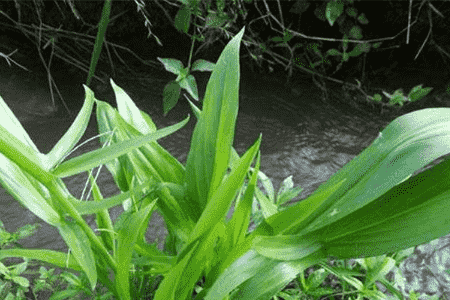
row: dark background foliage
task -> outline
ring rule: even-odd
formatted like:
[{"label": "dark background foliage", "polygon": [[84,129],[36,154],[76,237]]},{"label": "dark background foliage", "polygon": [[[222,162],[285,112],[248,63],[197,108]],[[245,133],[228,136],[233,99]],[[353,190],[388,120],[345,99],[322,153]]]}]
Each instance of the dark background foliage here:
[{"label": "dark background foliage", "polygon": [[[449,53],[448,31],[450,26],[447,20],[450,9],[449,1],[364,1],[344,0],[336,2],[342,4],[342,11],[332,26],[326,17],[326,9],[332,1],[211,0],[195,1],[154,0],[150,1],[136,0],[132,1],[113,1],[111,14],[96,80],[105,82],[104,78],[113,76],[118,70],[131,69],[143,66],[162,69],[157,57],[180,59],[185,65],[200,58],[215,62],[226,43],[245,25],[246,30],[241,49],[241,63],[255,72],[266,73],[284,77],[288,83],[307,77],[313,78],[315,84],[326,90],[330,82],[363,90],[368,93],[377,92],[395,82],[397,77],[411,77],[411,69],[416,76],[423,75],[423,84],[434,87],[447,88]],[[1,3],[0,17],[2,40],[0,51],[6,55],[18,49],[10,58],[28,68],[42,68],[52,60],[59,60],[57,69],[64,66],[81,70],[86,76],[104,1],[22,1],[16,0]],[[177,24],[182,11],[189,11],[187,21]],[[354,51],[359,45],[355,55],[345,58],[341,53]],[[220,23],[211,23],[212,15],[219,16]],[[194,37],[193,56],[189,61],[192,42]],[[332,48],[341,55],[329,55]],[[405,83],[405,88],[412,88],[411,84]],[[363,85],[358,88],[355,79]]]}]

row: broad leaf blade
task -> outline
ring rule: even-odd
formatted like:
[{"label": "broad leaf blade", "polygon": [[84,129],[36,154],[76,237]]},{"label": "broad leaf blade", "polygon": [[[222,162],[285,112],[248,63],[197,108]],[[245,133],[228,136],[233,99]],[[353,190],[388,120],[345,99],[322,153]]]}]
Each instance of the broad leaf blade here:
[{"label": "broad leaf blade", "polygon": [[341,258],[376,256],[391,252],[394,252],[427,242],[450,233],[450,161],[446,161],[402,183],[368,205],[332,224],[310,233],[314,236],[319,236],[324,243],[329,254]]},{"label": "broad leaf blade", "polygon": [[323,246],[319,241],[319,239],[311,236],[306,237],[302,235],[292,236],[278,235],[280,236],[257,236],[254,240],[253,248],[260,254],[270,258],[284,261],[297,260],[307,256],[321,249]]},{"label": "broad leaf blade", "polygon": [[333,203],[322,213],[320,217],[316,217],[308,227],[308,231],[325,226],[355,211],[379,197],[406,179],[414,172],[443,155],[450,153],[450,108],[433,108],[413,112],[402,116],[394,120],[382,131],[381,136],[368,148],[334,175],[323,187],[331,186],[335,180],[348,177],[348,181],[343,185],[341,190],[337,193]]}]

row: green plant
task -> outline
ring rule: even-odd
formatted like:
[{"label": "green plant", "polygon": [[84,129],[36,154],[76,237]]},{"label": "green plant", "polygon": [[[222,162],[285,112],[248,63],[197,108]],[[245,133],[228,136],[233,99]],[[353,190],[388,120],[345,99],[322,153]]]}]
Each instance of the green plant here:
[{"label": "green plant", "polygon": [[[24,272],[28,265],[28,260],[25,260],[23,263],[12,266],[6,266],[0,261],[0,299],[14,299],[14,297],[24,297],[24,293],[28,290],[29,283],[28,280],[20,275]],[[13,246],[22,247],[17,241],[33,234],[37,226],[27,225],[20,228],[14,233],[11,233],[5,230],[3,222],[0,220],[0,249],[4,249],[13,245]],[[14,293],[13,290],[15,284],[17,287]]]},{"label": "green plant", "polygon": [[[53,292],[52,299],[65,299],[69,297],[74,300],[76,296],[80,295],[84,298],[87,296],[98,297],[94,299],[109,299],[112,293],[106,293],[100,296],[92,292],[88,287],[88,281],[83,272],[79,278],[74,274],[67,272],[57,275],[54,274],[55,269],[47,269],[42,266],[38,269],[39,277],[34,280],[34,285],[30,284],[29,280],[25,277],[20,275],[30,274],[35,276],[37,272],[26,269],[37,264],[31,261],[27,258],[23,258],[24,262],[18,264],[6,266],[0,261],[0,299],[27,299],[25,293],[31,291],[36,299],[36,292],[48,290]],[[14,234],[6,231],[2,222],[0,220],[0,241],[1,249],[7,249],[16,248],[23,249],[22,245],[16,242],[19,240],[25,238],[34,234],[36,229],[41,224],[26,225],[18,229]],[[64,282],[68,283],[67,287],[63,288]]]},{"label": "green plant", "polygon": [[[99,295],[97,291],[92,291],[88,288],[89,284],[86,276],[82,273],[79,277],[74,274],[67,272],[57,275],[53,274],[55,270],[54,268],[48,270],[44,267],[39,267],[39,278],[34,279],[34,285],[31,285],[27,278],[19,275],[30,274],[34,275],[38,272],[32,272],[25,269],[29,266],[29,260],[25,258],[23,263],[17,264],[13,266],[6,267],[0,262],[0,272],[3,276],[0,280],[0,295],[1,299],[28,299],[25,295],[32,287],[32,292],[35,298],[37,298],[37,293],[41,291],[49,290],[53,293],[51,299],[86,299],[87,296],[90,299],[111,299],[112,294],[108,292]],[[64,288],[64,282],[68,284]]]},{"label": "green plant", "polygon": [[[23,298],[26,291],[28,291],[29,281],[25,277],[19,276],[24,272],[28,265],[28,260],[23,261],[25,262],[13,266],[7,267],[2,263],[0,261],[0,297],[3,299],[15,299],[21,297]],[[14,290],[14,285],[16,286],[14,294]]]},{"label": "green plant", "polygon": [[423,88],[421,84],[416,86],[412,88],[410,92],[405,96],[402,89],[398,89],[392,94],[387,93],[385,90],[381,93],[385,95],[385,99],[381,94],[377,93],[372,96],[368,95],[364,90],[360,81],[356,80],[357,84],[353,86],[351,85],[344,85],[344,89],[348,91],[352,91],[357,90],[362,93],[366,102],[372,104],[373,108],[375,103],[381,106],[381,114],[383,111],[383,107],[393,107],[399,110],[405,104],[412,103],[424,98],[427,95],[434,89],[430,87]]},{"label": "green plant", "polygon": [[[270,211],[260,204],[268,215],[254,231],[247,235],[259,167],[259,138],[241,158],[232,147],[238,106],[239,62],[238,56],[239,44],[243,34],[243,29],[230,42],[220,56],[207,87],[202,111],[189,101],[198,120],[195,128],[186,166],[182,165],[155,141],[182,127],[189,119],[158,131],[148,115],[138,109],[124,91],[111,81],[118,104],[118,112],[105,102],[94,99],[93,93],[86,87],[85,103],[74,123],[48,155],[40,153],[4,102],[0,101],[5,117],[0,122],[1,183],[20,202],[43,220],[57,228],[70,249],[70,254],[47,250],[9,249],[0,250],[0,258],[21,257],[36,259],[85,273],[92,290],[99,280],[117,299],[130,299],[133,287],[130,277],[135,267],[148,268],[148,273],[164,276],[155,293],[154,299],[190,299],[199,279],[206,278],[196,299],[265,299],[275,294],[309,266],[324,262],[329,256],[340,259],[378,256],[420,244],[448,233],[442,225],[448,218],[449,162],[444,162],[410,179],[413,172],[449,151],[448,134],[448,109],[427,109],[407,114],[393,121],[371,145],[308,198],[281,211]],[[61,178],[89,170],[106,163],[122,193],[104,200],[92,177],[94,201],[80,202],[67,191]],[[94,101],[97,105],[97,118],[100,134],[113,133],[109,138],[102,134],[101,143],[111,142],[110,146],[87,153],[61,163],[61,159],[70,151],[84,133]],[[145,242],[144,235],[151,214],[156,208],[163,214],[169,232],[164,252]],[[225,217],[248,175],[249,180],[243,196],[235,205],[235,212],[229,222]],[[125,211],[113,225],[107,209],[121,203]],[[83,214],[95,214],[100,234],[96,235],[82,218]],[[250,166],[256,157],[255,168]]]},{"label": "green plant", "polygon": [[[266,193],[263,193],[260,189],[255,189],[255,193],[252,204],[252,211],[251,218],[256,227],[265,219],[278,212],[287,208],[281,206],[296,197],[303,190],[299,187],[294,187],[292,176],[287,177],[281,184],[280,188],[276,196],[272,183],[268,177],[262,172],[260,170],[257,176],[262,184]],[[247,188],[248,184],[244,184],[244,188]]]},{"label": "green plant", "polygon": [[401,107],[403,106],[405,102],[414,102],[419,100],[423,98],[430,93],[433,88],[427,87],[429,88],[423,88],[422,85],[417,85],[411,89],[407,96],[405,96],[402,89],[398,89],[392,94],[386,93],[388,92],[383,91],[383,93],[390,101],[386,104],[382,102],[383,98],[380,94],[376,94],[372,97],[368,98],[372,100],[377,103],[378,103],[392,107],[397,105]]},{"label": "green plant", "polygon": [[[355,57],[369,52],[372,47],[375,48],[379,47],[381,43],[374,43],[364,42],[356,43],[355,47],[349,52],[347,51],[349,46],[348,45],[350,40],[354,41],[358,41],[363,38],[361,25],[365,25],[369,22],[364,13],[359,14],[357,10],[354,6],[349,6],[344,11],[344,1],[330,1],[326,5],[324,16],[319,13],[315,13],[317,17],[326,19],[332,27],[336,21],[340,27],[340,30],[343,35],[341,49],[342,47],[342,52],[334,48],[330,49],[326,52],[326,56],[332,56],[337,57],[340,61],[337,71],[341,67],[343,63],[348,61],[350,57]],[[348,4],[353,3],[350,1],[345,1]]]},{"label": "green plant", "polygon": [[[195,41],[204,41],[205,38],[201,33],[192,35],[192,43],[189,55],[188,65],[184,68],[183,63],[179,60],[171,58],[157,58],[164,66],[166,70],[178,76],[175,80],[171,81],[164,87],[163,96],[163,111],[165,116],[177,103],[180,95],[181,89],[185,89],[191,96],[194,100],[199,101],[197,86],[195,78],[190,73],[194,71],[212,71],[214,68],[214,63],[201,59],[196,60],[191,67],[191,60],[193,55],[194,45]],[[187,33],[191,24],[191,20],[192,16],[199,17],[202,13],[199,7],[200,2],[188,0],[180,8],[174,20],[174,27],[181,32]],[[227,15],[223,12],[224,4],[217,1],[217,11],[210,10],[211,3],[207,3],[205,8],[207,12],[204,24],[205,28],[220,28],[225,29],[228,25],[229,19]],[[194,21],[194,26],[196,26]]]},{"label": "green plant", "polygon": [[[165,87],[163,93],[163,104],[164,116],[177,104],[180,94],[181,89],[185,89],[195,100],[199,101],[197,85],[195,78],[189,73],[193,71],[212,71],[214,67],[213,63],[200,59],[195,61],[191,67],[188,66],[184,69],[182,62],[176,59],[164,58],[157,58],[164,66],[166,70],[175,74],[178,75],[176,80],[170,81]],[[191,50],[191,56],[192,54],[192,48]]]},{"label": "green plant", "polygon": [[13,233],[8,232],[5,228],[3,223],[0,219],[0,249],[3,249],[12,245],[21,247],[21,245],[17,243],[18,240],[23,239],[34,234],[36,230],[40,225],[41,224],[36,224],[30,225],[30,224],[23,226]]}]

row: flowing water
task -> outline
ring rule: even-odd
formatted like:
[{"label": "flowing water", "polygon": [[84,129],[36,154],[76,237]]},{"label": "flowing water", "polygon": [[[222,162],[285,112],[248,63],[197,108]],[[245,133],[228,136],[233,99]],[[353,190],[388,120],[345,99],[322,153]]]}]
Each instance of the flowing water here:
[{"label": "flowing water", "polygon": [[[285,177],[293,175],[294,185],[299,185],[304,189],[298,199],[304,199],[343,166],[351,160],[370,144],[395,116],[382,116],[374,110],[361,111],[343,104],[327,106],[321,100],[322,94],[313,84],[307,81],[297,84],[297,94],[284,87],[282,79],[266,76],[255,76],[246,73],[241,75],[240,104],[235,137],[235,147],[240,155],[250,147],[261,133],[263,137],[261,149],[261,170],[271,178],[276,190]],[[49,103],[49,93],[44,91],[45,83],[44,78],[36,77],[27,80],[25,74],[2,81],[0,89],[0,94],[21,118],[25,128],[41,151],[47,153],[69,127],[73,118],[68,118],[61,109],[56,113],[44,117],[45,111],[29,112],[34,107],[28,104],[28,109],[22,109],[26,101],[42,101],[42,108]],[[126,90],[140,108],[149,113],[159,128],[174,124],[191,114],[191,119],[186,127],[172,135],[161,140],[160,143],[182,162],[186,161],[191,134],[195,124],[193,116],[184,98],[180,98],[180,104],[166,117],[162,116],[162,99],[161,95],[164,85],[173,77],[163,73],[154,73],[140,78],[115,78],[117,84]],[[40,223],[42,226],[33,237],[24,240],[20,243],[27,248],[42,248],[66,251],[67,247],[59,235],[56,229],[39,220],[34,214],[20,206],[4,189],[0,187],[0,218],[10,232],[26,224]],[[166,231],[161,217],[155,213],[146,236],[150,243],[159,238],[160,248]],[[119,192],[106,168],[102,168],[98,181],[104,197],[109,197]],[[63,180],[76,198],[81,198],[87,174],[80,174]],[[64,91],[68,101],[72,99],[83,99],[83,88],[66,78]],[[95,149],[99,145],[97,141],[92,141],[75,151],[70,157]],[[81,142],[96,134],[96,123],[93,117]],[[205,76],[199,75],[199,88],[202,97],[206,84]],[[123,210],[120,206],[110,210],[114,220]],[[95,223],[91,215],[85,218],[92,227]],[[103,97],[111,97],[111,90],[103,90]],[[101,99],[115,104],[114,99],[97,97]],[[39,96],[46,100],[36,100]]]}]

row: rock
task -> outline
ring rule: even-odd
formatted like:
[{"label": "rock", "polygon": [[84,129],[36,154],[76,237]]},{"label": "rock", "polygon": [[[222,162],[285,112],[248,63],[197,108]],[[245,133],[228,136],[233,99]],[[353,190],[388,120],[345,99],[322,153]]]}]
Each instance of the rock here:
[{"label": "rock", "polygon": [[409,293],[413,291],[419,295],[419,300],[426,299],[433,296],[441,298],[444,294],[448,298],[450,294],[450,274],[446,271],[450,269],[450,235],[448,235],[434,240],[426,244],[420,245],[416,247],[413,254],[402,262],[399,266],[403,278],[399,277],[392,271],[386,276],[392,278],[395,283],[394,287],[401,291],[403,295],[409,299]]}]

